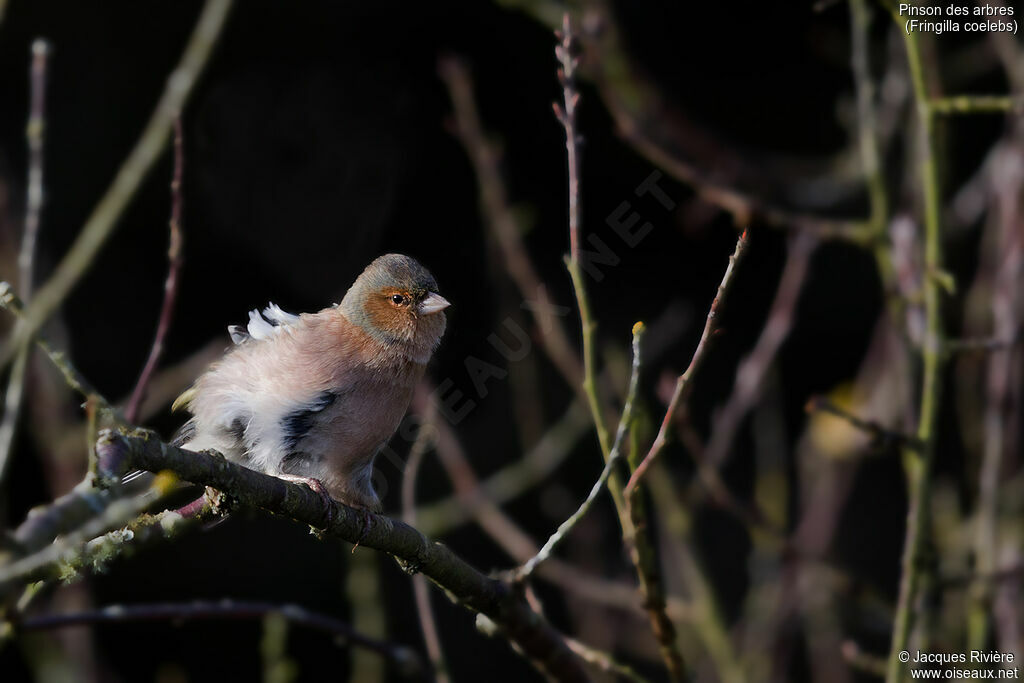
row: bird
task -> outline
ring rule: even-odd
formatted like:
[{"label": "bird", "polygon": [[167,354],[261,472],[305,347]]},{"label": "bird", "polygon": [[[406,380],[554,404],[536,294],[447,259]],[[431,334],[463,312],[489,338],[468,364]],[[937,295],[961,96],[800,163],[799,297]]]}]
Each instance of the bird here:
[{"label": "bird", "polygon": [[374,458],[395,432],[407,410],[415,388],[444,333],[449,302],[439,294],[434,276],[412,257],[391,253],[375,258],[356,279],[340,303],[314,313],[291,314],[272,303],[262,310],[250,311],[248,325],[228,327],[234,345],[214,363],[174,402],[173,410],[185,409],[191,416],[172,440],[172,444],[191,451],[216,450],[229,460],[258,471],[307,485],[319,494],[365,511],[380,512],[381,503],[372,481]]}]

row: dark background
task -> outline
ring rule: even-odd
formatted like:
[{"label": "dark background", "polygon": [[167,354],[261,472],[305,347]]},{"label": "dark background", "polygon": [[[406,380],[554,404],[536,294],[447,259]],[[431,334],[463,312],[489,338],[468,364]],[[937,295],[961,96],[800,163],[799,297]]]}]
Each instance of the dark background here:
[{"label": "dark background", "polygon": [[[512,201],[533,218],[525,242],[555,301],[572,306],[571,287],[560,259],[566,250],[564,133],[550,110],[559,94],[551,31],[524,14],[488,2],[364,3],[249,1],[238,3],[185,115],[185,262],[178,305],[163,364],[175,364],[246,317],[246,311],[272,300],[287,310],[315,310],[337,301],[367,262],[388,250],[412,254],[432,270],[451,306],[447,334],[429,372],[473,394],[463,361],[469,355],[502,364],[485,339],[504,318],[507,277],[492,264],[472,166],[447,127],[450,102],[436,71],[439,55],[461,55],[471,67],[484,126],[504,145],[503,165]],[[675,106],[766,177],[779,157],[818,167],[851,144],[848,8],[837,2],[816,11],[809,2],[680,3],[646,0],[615,5],[627,49]],[[199,2],[65,2],[12,0],[0,29],[0,178],[6,186],[9,216],[20,216],[26,166],[25,135],[29,44],[41,35],[55,46],[48,87],[46,198],[37,271],[41,283],[71,243],[144,125],[198,15]],[[656,168],[623,142],[591,84],[583,83],[580,122],[584,143],[582,189],[585,230],[616,240],[602,219],[626,199],[656,230],[590,290],[602,341],[626,353],[631,323],[676,317],[679,331],[644,377],[643,392],[654,407],[659,376],[685,367],[736,235],[731,218],[694,200],[692,190],[665,177],[661,184],[680,206],[667,213],[650,197],[636,199],[632,190]],[[244,512],[221,525],[121,562],[88,584],[97,604],[231,597],[294,602],[345,618],[348,546],[317,542],[297,525]],[[49,327],[80,369],[110,398],[128,394],[147,355],[158,315],[165,272],[171,160],[166,153],[121,221],[115,235]],[[882,304],[871,253],[837,242],[819,249],[778,372],[787,438],[793,442],[803,426],[805,401],[855,374]],[[112,680],[217,680],[251,680],[259,676],[259,622],[100,626],[94,629],[98,675]],[[871,590],[895,599],[905,494],[898,458],[873,459],[861,472],[845,515],[834,559]],[[761,329],[783,261],[786,235],[754,223],[751,247],[695,401],[698,425],[728,393],[737,361]],[[454,680],[526,680],[536,675],[504,642],[479,636],[468,613],[434,597]],[[594,442],[587,438],[551,481],[506,508],[538,542],[589,489],[601,466]],[[478,474],[490,473],[523,453],[511,416],[508,381],[494,381],[479,408],[457,428]],[[736,617],[747,586],[745,533],[730,519],[710,509],[697,517],[699,543],[730,620]],[[11,524],[52,495],[29,435],[18,441],[2,514]],[[347,675],[348,653],[324,636],[295,627],[288,645],[303,680],[339,680]],[[390,560],[379,560],[388,638],[422,648],[408,581]],[[468,525],[444,538],[448,545],[484,571],[514,564],[478,528]],[[980,118],[950,152],[953,177],[971,172],[1001,122]],[[572,394],[537,353],[543,379],[542,414],[553,421]],[[421,500],[437,499],[451,490],[435,460],[428,457],[418,490]],[[613,540],[617,523],[605,499],[580,533]],[[631,580],[626,559],[612,542],[591,572]],[[963,278],[971,275],[976,236],[967,233],[952,245],[952,266]],[[821,211],[849,217],[866,213],[865,196],[857,186]],[[18,648],[0,651],[0,678],[14,682],[30,675]],[[750,489],[749,457],[737,455],[725,474],[740,493]],[[940,468],[955,477],[960,465],[955,433],[940,448]],[[1007,86],[993,68],[970,83],[980,91],[1003,92]],[[559,625],[567,616],[556,589],[541,589],[552,618]],[[400,473],[387,464],[387,508],[397,508]],[[180,421],[165,409],[151,424],[168,436]],[[884,652],[888,634],[868,632],[862,642]],[[626,655],[641,670],[657,677],[657,663]],[[681,481],[688,476],[687,458],[668,458]],[[953,55],[966,41],[952,37],[941,44]],[[785,186],[785,179],[762,177],[766,188]],[[629,618],[623,628],[646,629],[645,621]],[[885,52],[885,31],[877,31],[875,48]]]}]

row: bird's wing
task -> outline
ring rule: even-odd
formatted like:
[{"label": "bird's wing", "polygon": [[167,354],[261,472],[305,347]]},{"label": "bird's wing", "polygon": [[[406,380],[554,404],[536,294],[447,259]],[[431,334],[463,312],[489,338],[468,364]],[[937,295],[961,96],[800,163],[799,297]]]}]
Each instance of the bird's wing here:
[{"label": "bird's wing", "polygon": [[272,302],[261,312],[256,308],[249,312],[249,322],[245,328],[239,325],[229,326],[228,330],[234,343],[241,344],[250,340],[265,340],[298,323],[301,318],[297,315],[286,312]]}]

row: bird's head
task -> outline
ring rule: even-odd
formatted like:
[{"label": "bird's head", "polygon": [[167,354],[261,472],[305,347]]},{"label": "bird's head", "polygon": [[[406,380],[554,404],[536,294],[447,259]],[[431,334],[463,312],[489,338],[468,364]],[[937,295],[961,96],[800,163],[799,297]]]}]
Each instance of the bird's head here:
[{"label": "bird's head", "polygon": [[437,292],[438,287],[432,274],[413,258],[399,254],[386,254],[372,261],[354,283],[339,306],[343,314],[353,323],[361,327],[381,344],[400,346],[403,353],[417,362],[426,362],[439,342],[445,330],[446,320],[443,311],[451,304]]}]

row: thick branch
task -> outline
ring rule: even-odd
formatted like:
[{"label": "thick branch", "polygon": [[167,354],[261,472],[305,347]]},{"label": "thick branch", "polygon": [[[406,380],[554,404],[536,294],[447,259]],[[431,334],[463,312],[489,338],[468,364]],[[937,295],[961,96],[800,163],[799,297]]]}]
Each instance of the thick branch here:
[{"label": "thick branch", "polygon": [[[325,534],[391,554],[407,572],[421,572],[439,586],[458,604],[485,615],[501,628],[505,635],[541,670],[559,680],[587,680],[582,660],[567,647],[562,636],[504,582],[483,575],[442,544],[430,541],[419,531],[399,521],[354,509],[333,500],[328,507],[318,494],[307,488],[230,463],[218,454],[194,453],[173,447],[149,435],[129,436],[108,430],[100,435],[97,450],[104,473],[112,475],[132,469],[155,471],[171,470],[185,480],[222,490],[243,504],[258,507],[325,530]],[[366,528],[363,520],[368,518],[370,522]]]}]

